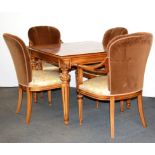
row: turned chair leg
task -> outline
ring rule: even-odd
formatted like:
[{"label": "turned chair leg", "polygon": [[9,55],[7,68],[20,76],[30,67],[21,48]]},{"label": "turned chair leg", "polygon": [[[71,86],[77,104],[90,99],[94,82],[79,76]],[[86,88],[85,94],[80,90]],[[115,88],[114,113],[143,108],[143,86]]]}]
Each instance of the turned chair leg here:
[{"label": "turned chair leg", "polygon": [[115,137],[115,129],[114,125],[115,113],[115,100],[113,96],[111,96],[110,99],[110,124],[111,138],[114,139]]},{"label": "turned chair leg", "polygon": [[27,95],[27,104],[26,117],[26,123],[29,124],[30,122],[32,110],[32,93],[29,89],[28,87],[26,91]]},{"label": "turned chair leg", "polygon": [[40,92],[40,97],[43,101],[44,95],[43,97],[43,92]]},{"label": "turned chair leg", "polygon": [[100,108],[99,107],[99,100],[96,100],[96,109]]},{"label": "turned chair leg", "polygon": [[52,104],[52,97],[51,90],[49,90],[48,93],[48,101],[50,107]]},{"label": "turned chair leg", "polygon": [[120,102],[120,111],[123,112],[124,112],[124,101],[122,99]]},{"label": "turned chair leg", "polygon": [[141,121],[144,128],[148,127],[147,126],[147,125],[144,114],[143,107],[142,98],[142,94],[139,94],[138,96],[138,100],[137,105],[138,103],[138,109]]},{"label": "turned chair leg", "polygon": [[38,100],[37,95],[37,93],[35,92],[33,93],[34,97],[34,103],[36,104]]},{"label": "turned chair leg", "polygon": [[19,85],[18,92],[18,101],[17,105],[16,114],[18,114],[19,113],[21,109],[22,99],[23,91],[21,87]]},{"label": "turned chair leg", "polygon": [[79,122],[81,126],[83,122],[83,96],[84,95],[78,94],[78,106],[79,118]]},{"label": "turned chair leg", "polygon": [[126,100],[126,105],[127,109],[130,109],[131,107],[131,100],[129,99]]}]

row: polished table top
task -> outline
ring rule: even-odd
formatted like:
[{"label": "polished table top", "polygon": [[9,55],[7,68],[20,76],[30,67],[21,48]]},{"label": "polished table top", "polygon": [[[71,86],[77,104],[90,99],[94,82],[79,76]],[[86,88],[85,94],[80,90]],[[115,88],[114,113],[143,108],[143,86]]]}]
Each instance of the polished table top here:
[{"label": "polished table top", "polygon": [[30,47],[28,48],[30,49],[41,52],[48,54],[53,54],[59,56],[63,56],[61,57],[66,56],[75,55],[88,54],[95,53],[104,52],[104,50],[102,44],[98,42],[90,41],[85,41],[83,42],[76,42],[66,43],[50,45],[42,45]]}]

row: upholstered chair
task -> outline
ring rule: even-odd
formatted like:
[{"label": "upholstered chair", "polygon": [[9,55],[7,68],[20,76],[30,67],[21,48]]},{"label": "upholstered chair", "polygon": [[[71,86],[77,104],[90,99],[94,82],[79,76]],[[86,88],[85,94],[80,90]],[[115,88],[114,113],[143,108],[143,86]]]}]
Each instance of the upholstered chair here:
[{"label": "upholstered chair", "polygon": [[[103,36],[102,42],[104,50],[105,52],[107,50],[107,46],[110,41],[114,38],[116,37],[116,38],[121,35],[125,35],[128,34],[128,30],[126,28],[122,27],[114,27],[116,28],[111,28],[106,31]],[[84,76],[88,78],[92,78],[96,76],[97,75],[92,72],[84,72]]]},{"label": "upholstered chair", "polygon": [[[137,97],[138,101],[137,103],[141,121],[144,128],[148,126],[147,125],[144,116],[142,100],[142,96],[143,84],[145,68],[147,60],[150,50],[152,42],[152,34],[144,32],[143,33],[139,33],[123,35],[113,39],[108,43],[107,48],[108,55],[106,59],[100,64],[90,67],[92,66],[79,65],[77,74],[78,78],[78,94],[79,116],[79,121],[81,125],[83,121],[83,96],[87,96],[94,99],[101,100],[106,100],[110,101],[110,124],[111,138],[114,138],[115,132],[114,124],[115,108],[115,101],[130,99]],[[108,76],[100,76],[87,80],[83,82],[82,78],[83,76],[83,70],[93,71],[104,72],[98,68],[104,64],[108,63]]]},{"label": "upholstered chair", "polygon": [[20,112],[22,101],[22,97],[23,91],[26,91],[27,95],[27,102],[26,119],[26,123],[29,124],[30,123],[32,107],[32,92],[36,92],[48,90],[48,91],[52,89],[61,88],[61,81],[59,77],[59,71],[39,70],[32,70],[30,57],[29,52],[26,47],[24,43],[21,39],[16,36],[9,34],[4,34],[3,36],[6,43],[10,51],[14,64],[17,76],[19,86],[18,91],[18,101],[16,113],[18,114]]},{"label": "upholstered chair", "polygon": [[104,48],[106,51],[108,43],[114,38],[121,35],[125,35],[128,34],[128,30],[126,28],[122,27],[114,27],[116,28],[112,28],[106,31],[104,34],[102,42]]},{"label": "upholstered chair", "polygon": [[[128,34],[128,30],[126,28],[122,27],[114,27],[116,28],[111,28],[109,29],[104,33],[102,42],[104,50],[106,51],[107,50],[107,46],[110,41],[114,38],[116,37],[116,38],[121,35],[125,35]],[[85,76],[83,77],[89,78],[89,79],[94,77],[99,75],[93,72],[84,71],[83,75]],[[120,109],[123,113],[124,109],[124,105],[123,101],[120,101]],[[130,100],[127,100],[127,108],[130,108]],[[100,101],[96,100],[96,108],[99,108],[99,102]]]},{"label": "upholstered chair", "polygon": [[[113,40],[113,38],[117,39],[118,37],[124,35],[128,34],[128,30],[126,28],[122,27],[114,27],[116,28],[112,28],[106,31],[103,38],[102,43],[105,50],[107,50],[107,47],[111,40]],[[120,104],[120,108],[121,112],[124,112],[124,103],[121,99]],[[126,108],[129,109],[130,109],[131,105],[130,101],[128,98],[126,101]]]},{"label": "upholstered chair", "polygon": [[[32,46],[42,46],[47,45],[58,44],[62,43],[61,38],[60,32],[57,28],[49,26],[34,26],[36,27],[31,27],[28,31],[29,44],[30,48]],[[59,70],[59,68],[53,64],[40,60],[38,58],[37,62],[36,59],[31,56],[31,60],[33,68],[34,69],[51,70]],[[34,101],[36,104],[37,100],[37,95],[38,94],[34,93]],[[49,90],[48,93],[48,97],[51,98],[51,94]],[[42,97],[44,96],[42,95],[41,95]]]},{"label": "upholstered chair", "polygon": [[[60,32],[57,28],[49,26],[34,26],[36,27],[32,27],[28,30],[29,46],[36,46],[49,45],[62,43],[61,38]],[[45,70],[58,70],[58,67],[50,63],[50,64],[47,62],[42,61],[42,69]]]}]

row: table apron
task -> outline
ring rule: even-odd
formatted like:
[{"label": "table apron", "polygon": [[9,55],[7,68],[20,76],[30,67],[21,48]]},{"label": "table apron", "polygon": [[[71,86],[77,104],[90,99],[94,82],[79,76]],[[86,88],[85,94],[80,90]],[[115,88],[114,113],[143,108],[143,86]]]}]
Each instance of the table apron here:
[{"label": "table apron", "polygon": [[50,63],[51,62],[52,64],[59,65],[59,67],[61,67],[60,65],[60,61],[64,63],[68,63],[70,64],[70,68],[71,67],[77,64],[87,64],[100,62],[104,60],[104,59],[107,55],[107,53],[106,52],[91,54],[78,55],[72,56],[68,56],[62,57],[54,55],[48,55],[43,53],[39,53],[31,51],[32,56],[48,62]]},{"label": "table apron", "polygon": [[91,54],[85,55],[75,56],[70,58],[71,64],[71,65],[80,64],[86,64],[97,63],[103,61],[107,55],[104,51],[103,53]]}]

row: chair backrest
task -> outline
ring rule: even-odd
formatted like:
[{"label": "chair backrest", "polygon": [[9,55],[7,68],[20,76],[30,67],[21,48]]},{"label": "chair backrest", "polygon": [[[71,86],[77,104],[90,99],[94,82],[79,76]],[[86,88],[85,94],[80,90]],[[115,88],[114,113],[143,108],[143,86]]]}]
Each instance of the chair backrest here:
[{"label": "chair backrest", "polygon": [[61,40],[60,31],[56,28],[48,26],[34,26],[36,27],[31,27],[28,32],[29,41],[29,45],[31,46],[38,45],[43,45],[54,44],[61,43]]},{"label": "chair backrest", "polygon": [[20,84],[25,86],[29,84],[28,83],[32,80],[32,71],[30,63],[30,57],[27,49],[26,48],[26,47],[24,43],[21,39],[16,36],[10,34],[4,33],[6,34],[3,34],[4,39],[10,51],[14,64],[17,76],[18,82]]},{"label": "chair backrest", "polygon": [[128,30],[126,28],[120,27],[115,27],[117,28],[112,28],[106,31],[103,37],[102,43],[105,50],[107,50],[107,46],[110,41],[115,37],[121,35],[128,34]]},{"label": "chair backrest", "polygon": [[109,68],[108,79],[109,77],[109,89],[112,95],[113,94],[120,94],[129,93],[137,91],[142,90],[144,77],[145,68],[148,56],[151,48],[152,42],[152,38],[153,38],[152,34],[144,32],[145,33],[138,33],[127,35],[121,36],[123,37],[118,37],[118,39],[113,41],[108,47]]}]

